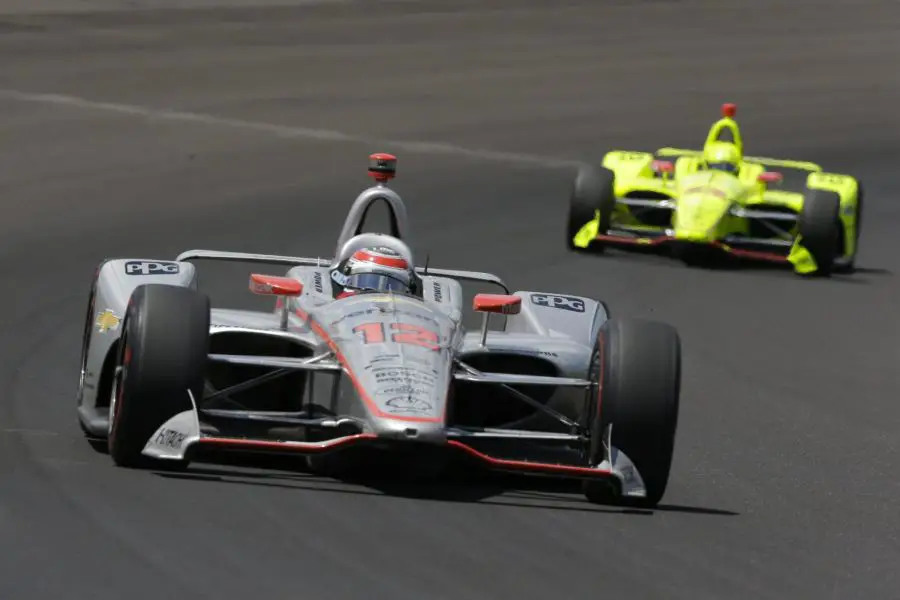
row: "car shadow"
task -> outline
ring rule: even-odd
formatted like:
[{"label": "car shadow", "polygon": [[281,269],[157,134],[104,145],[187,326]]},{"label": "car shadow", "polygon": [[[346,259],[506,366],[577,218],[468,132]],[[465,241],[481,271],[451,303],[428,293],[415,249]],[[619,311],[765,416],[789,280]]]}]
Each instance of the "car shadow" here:
[{"label": "car shadow", "polygon": [[801,277],[812,281],[817,280],[832,283],[859,285],[870,285],[872,281],[868,276],[893,276],[894,272],[886,268],[857,266],[851,273],[834,273],[827,278],[814,275],[800,276],[787,264],[725,255],[714,256],[699,264],[685,264],[682,260],[668,252],[655,248],[630,248],[628,249],[608,249],[603,253],[583,253],[589,256],[595,256],[601,259],[630,260],[640,264],[659,266],[675,269],[685,269],[710,272],[741,272],[750,275],[757,275],[773,278],[794,278]]},{"label": "car shadow", "polygon": [[153,471],[159,477],[189,481],[235,484],[317,493],[390,497],[449,503],[459,503],[574,512],[624,514],[650,516],[657,512],[692,514],[711,516],[739,516],[737,512],[703,507],[662,504],[650,509],[590,504],[584,497],[577,482],[487,472],[480,469],[465,471],[452,470],[440,479],[421,480],[401,472],[378,471],[372,474],[333,478],[307,472],[298,467],[296,459],[281,464],[271,462],[273,457],[263,460],[268,464],[261,466],[253,456],[209,463],[195,463],[181,471]]}]

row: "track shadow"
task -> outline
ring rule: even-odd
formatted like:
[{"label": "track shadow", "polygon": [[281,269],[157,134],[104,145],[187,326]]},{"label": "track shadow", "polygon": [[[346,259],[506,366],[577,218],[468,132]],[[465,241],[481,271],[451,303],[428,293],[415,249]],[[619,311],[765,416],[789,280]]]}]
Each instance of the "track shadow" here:
[{"label": "track shadow", "polygon": [[884,268],[876,268],[860,267],[856,267],[856,273],[868,275],[893,276],[894,274],[892,270]]},{"label": "track shadow", "polygon": [[794,272],[790,265],[762,260],[755,260],[743,257],[724,255],[715,256],[697,264],[687,264],[679,258],[666,251],[652,248],[630,248],[626,250],[620,249],[608,249],[603,252],[578,252],[583,256],[589,256],[598,260],[631,260],[638,264],[659,266],[672,269],[685,269],[697,271],[732,273],[743,273],[773,278],[796,278],[801,277],[805,279],[855,285],[869,285],[872,279],[860,277],[864,275],[894,276],[890,269],[878,268],[856,267],[853,273],[835,273],[828,277],[822,277],[815,275],[799,275]]},{"label": "track shadow", "polygon": [[180,472],[154,471],[158,477],[182,480],[256,486],[307,492],[390,497],[450,503],[460,503],[588,513],[607,513],[651,516],[656,512],[694,514],[710,516],[739,516],[737,512],[702,507],[662,504],[651,510],[626,507],[593,505],[582,496],[578,484],[573,482],[484,472],[480,470],[464,472],[452,471],[439,480],[431,479],[424,481],[400,472],[390,473],[379,471],[375,474],[337,479],[316,475],[296,469],[275,470],[270,458],[268,468],[259,471],[254,459],[228,461],[236,466],[229,466],[218,460],[215,464],[198,464]]}]

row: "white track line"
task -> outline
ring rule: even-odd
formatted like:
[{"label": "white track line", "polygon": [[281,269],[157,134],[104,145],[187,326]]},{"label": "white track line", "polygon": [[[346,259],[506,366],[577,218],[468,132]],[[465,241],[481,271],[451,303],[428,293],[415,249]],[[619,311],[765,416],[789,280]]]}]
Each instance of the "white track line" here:
[{"label": "white track line", "polygon": [[123,114],[158,122],[187,122],[217,127],[265,133],[282,138],[311,140],[325,142],[348,142],[379,146],[416,153],[453,155],[476,159],[548,168],[569,169],[584,164],[579,161],[536,155],[467,148],[447,143],[378,139],[329,130],[274,124],[215,116],[207,114],[155,108],[143,106],[97,101],[76,96],[30,92],[17,90],[0,89],[0,99],[102,112]]}]

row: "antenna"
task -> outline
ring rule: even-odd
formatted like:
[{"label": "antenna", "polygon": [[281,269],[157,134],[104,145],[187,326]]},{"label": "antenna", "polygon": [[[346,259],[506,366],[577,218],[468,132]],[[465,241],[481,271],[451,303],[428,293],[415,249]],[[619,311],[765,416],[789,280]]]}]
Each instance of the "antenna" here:
[{"label": "antenna", "polygon": [[430,254],[426,254],[426,259],[423,271],[423,275],[427,275],[428,267],[430,259]]}]

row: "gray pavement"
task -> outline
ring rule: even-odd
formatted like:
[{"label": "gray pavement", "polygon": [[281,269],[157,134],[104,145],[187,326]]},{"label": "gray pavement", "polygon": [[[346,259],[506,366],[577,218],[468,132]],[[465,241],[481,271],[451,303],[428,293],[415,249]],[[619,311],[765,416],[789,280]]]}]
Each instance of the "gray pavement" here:
[{"label": "gray pavement", "polygon": [[[20,2],[0,1],[0,204],[0,259],[5,293],[0,308],[0,541],[0,598],[318,598],[593,598],[611,595],[648,599],[897,598],[898,459],[900,326],[896,320],[898,189],[900,6],[895,2],[579,1],[283,2]],[[512,490],[474,497],[455,489],[422,498],[294,473],[211,467],[189,480],[117,469],[82,440],[73,408],[81,330],[92,269],[106,255],[172,256],[190,247],[328,255],[349,203],[366,184],[366,155],[391,150],[401,159],[396,187],[409,204],[416,246],[437,265],[497,272],[515,289],[565,289],[604,298],[616,313],[665,319],[681,329],[685,353],[683,401],[673,478],[663,507],[648,516],[599,509],[556,489]],[[662,259],[622,255],[575,257],[564,251],[564,212],[573,166],[615,148],[700,145],[723,100],[737,102],[748,152],[814,160],[864,178],[869,196],[859,274],[818,282],[771,270],[701,271]],[[216,272],[203,280],[215,299],[244,290],[245,278]]]}]

